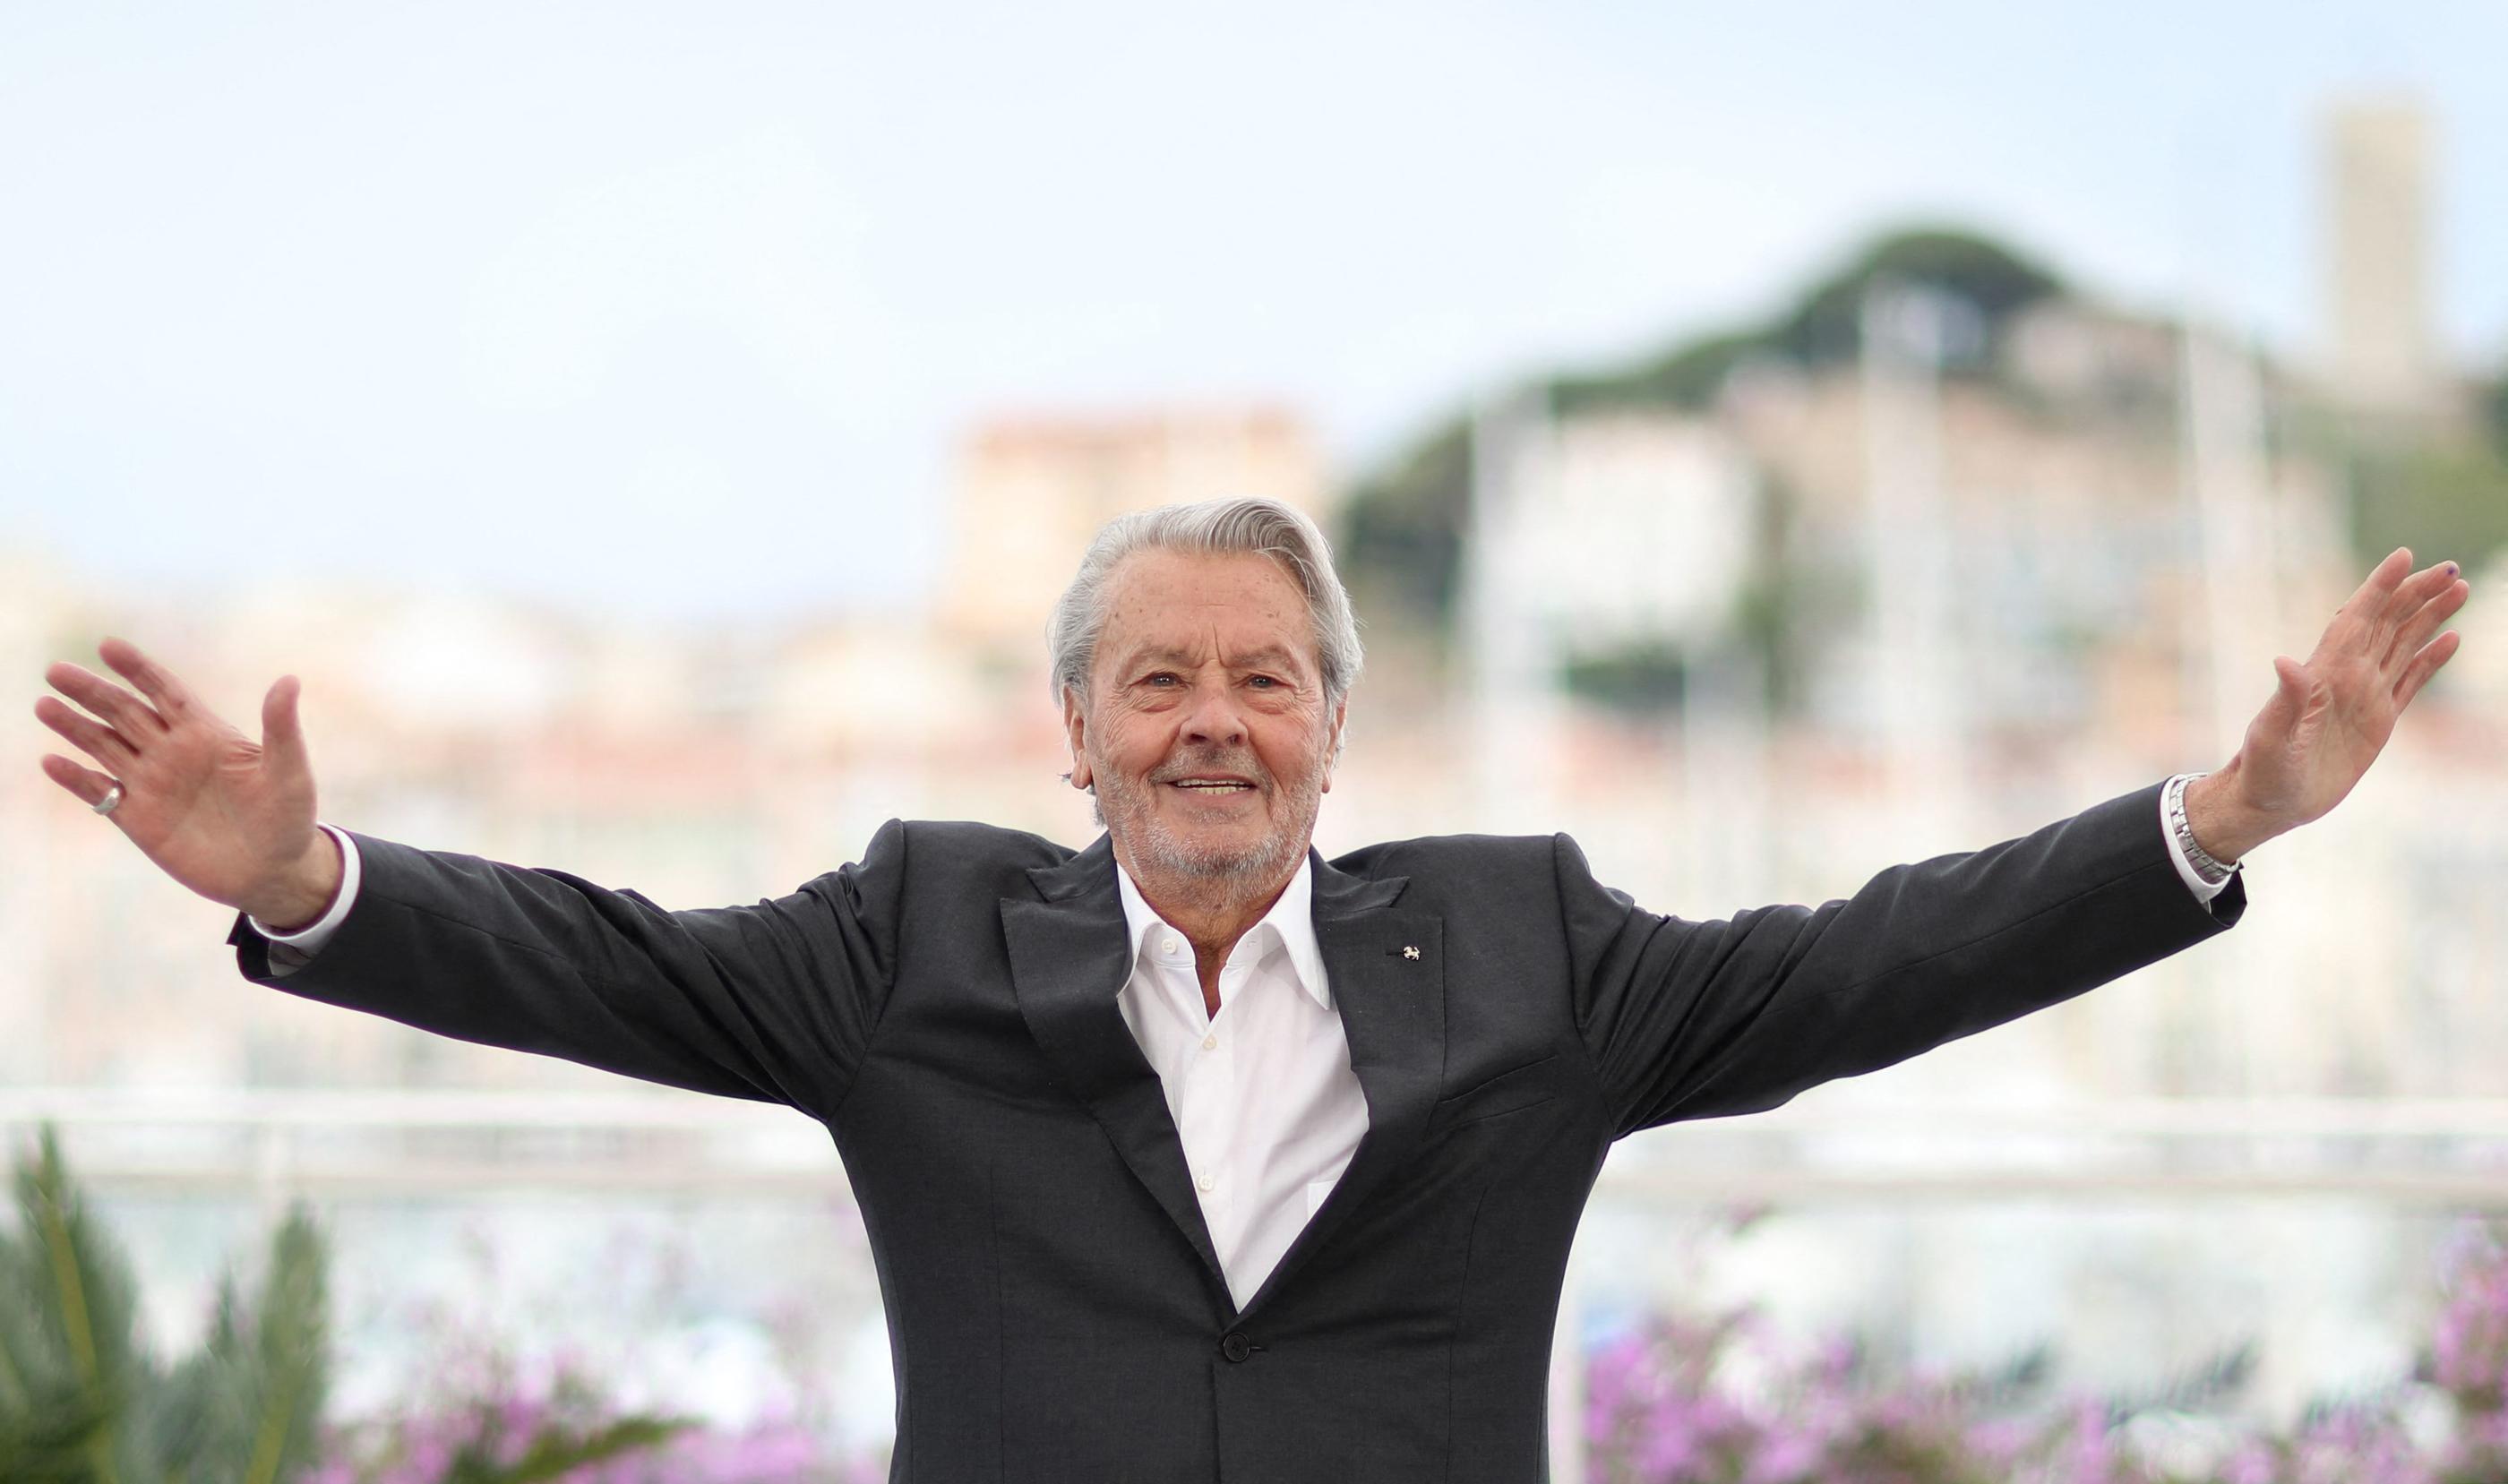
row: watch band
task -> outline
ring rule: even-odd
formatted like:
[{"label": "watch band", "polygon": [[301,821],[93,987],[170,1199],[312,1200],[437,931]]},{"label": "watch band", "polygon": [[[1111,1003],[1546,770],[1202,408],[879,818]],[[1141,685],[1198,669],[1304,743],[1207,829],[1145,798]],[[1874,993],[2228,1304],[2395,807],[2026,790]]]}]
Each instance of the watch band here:
[{"label": "watch band", "polygon": [[2223,863],[2203,849],[2196,841],[2184,807],[2184,792],[2192,782],[2209,774],[2199,772],[2176,776],[2170,781],[2165,799],[2167,815],[2175,838],[2198,875],[2209,885],[2224,882],[2240,868],[2241,862]]}]

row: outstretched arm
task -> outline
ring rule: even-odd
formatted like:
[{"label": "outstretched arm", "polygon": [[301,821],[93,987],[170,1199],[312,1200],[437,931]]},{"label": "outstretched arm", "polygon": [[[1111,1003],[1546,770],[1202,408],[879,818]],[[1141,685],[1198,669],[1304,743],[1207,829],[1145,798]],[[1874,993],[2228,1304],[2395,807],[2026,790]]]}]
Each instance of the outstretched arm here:
[{"label": "outstretched arm", "polygon": [[[87,711],[43,696],[35,713],[105,770],[46,755],[45,773],[90,806],[115,798],[108,818],[162,871],[195,892],[243,912],[229,939],[247,977],[293,994],[380,1015],[439,1034],[569,1059],[636,1078],[724,1095],[784,1102],[822,1114],[841,1101],[889,986],[903,892],[904,827],[891,824],[861,862],[756,906],[667,911],[634,891],[611,890],[568,874],[357,835],[345,848],[316,824],[314,783],[296,709],[298,682],[283,676],[265,696],[258,745],[206,709],[173,674],[121,639],[105,639],[98,652],[138,693],[73,664],[51,665],[46,679]],[[295,930],[330,918],[318,957],[278,953],[254,924]],[[344,889],[350,859],[362,865],[353,892]]]},{"label": "outstretched arm", "polygon": [[[1855,895],[1815,908],[1775,906],[1702,924],[1654,914],[1594,882],[1572,845],[1562,841],[1558,878],[1576,980],[1578,1021],[1602,1073],[1619,1134],[1676,1120],[1765,1110],[1825,1080],[1869,1071],[2078,994],[2230,928],[2243,911],[2244,892],[2234,877],[2209,903],[2191,899],[2158,822],[2159,786],[2151,786],[2013,841],[1886,870]],[[2188,786],[2185,803],[2196,843],[2223,863],[2333,808],[2364,775],[2416,693],[2459,646],[2458,635],[2437,630],[2470,594],[2451,562],[2409,576],[2410,551],[2395,551],[2342,608],[2306,662],[2276,658],[2279,685],[2228,766]]]},{"label": "outstretched arm", "polygon": [[2152,784],[2030,834],[1981,849],[1886,868],[1849,899],[1747,909],[1726,920],[1691,921],[1651,912],[1595,881],[1573,843],[1560,837],[1557,872],[1581,1031],[1596,1061],[1618,1136],[1668,1122],[1767,1110],[1825,1081],[1866,1073],[2070,998],[2228,930],[2242,916],[2246,898],[2235,877],[2208,904],[2189,893],[2165,845],[2158,806],[2162,785]]},{"label": "outstretched arm", "polygon": [[2322,816],[2347,796],[2384,747],[2400,715],[2426,682],[2460,647],[2460,635],[2437,630],[2470,596],[2453,561],[2411,574],[2409,548],[2399,548],[2380,563],[2339,612],[2305,663],[2276,655],[2277,689],[2249,726],[2238,752],[2224,768],[2188,786],[2185,800],[2188,824],[2201,848],[2224,863],[2235,862],[2256,845]]},{"label": "outstretched arm", "polygon": [[609,888],[552,868],[529,868],[361,835],[351,838],[363,873],[354,900],[320,951],[288,972],[274,945],[240,918],[229,938],[245,978],[313,1000],[378,1015],[440,1035],[564,1059],[654,1083],[721,1095],[786,1103],[824,1118],[842,1102],[893,983],[897,930],[903,911],[906,827],[894,821],[878,833],[861,862],[827,873],[785,896],[743,907],[668,910],[634,890]]}]

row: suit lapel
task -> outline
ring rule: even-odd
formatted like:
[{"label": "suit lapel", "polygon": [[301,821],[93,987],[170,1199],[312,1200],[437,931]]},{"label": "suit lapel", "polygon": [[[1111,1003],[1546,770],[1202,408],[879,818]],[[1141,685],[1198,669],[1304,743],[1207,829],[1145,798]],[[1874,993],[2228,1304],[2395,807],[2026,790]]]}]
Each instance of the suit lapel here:
[{"label": "suit lapel", "polygon": [[1104,836],[1061,866],[1029,872],[1041,901],[1003,900],[1001,908],[1016,1001],[1031,1033],[1067,1087],[1101,1124],[1119,1154],[1190,1243],[1223,1294],[1227,1288],[1160,1080],[1120,1011],[1119,995],[1129,975],[1128,941],[1110,842]]},{"label": "suit lapel", "polygon": [[[1104,836],[1061,866],[1029,872],[1039,900],[1003,899],[1000,908],[1019,1012],[1059,1077],[1104,1128],[1115,1149],[1199,1256],[1223,1301],[1232,1301],[1159,1078],[1121,1014],[1119,995],[1130,973],[1129,946],[1110,843]],[[1311,856],[1312,911],[1321,954],[1370,1122],[1339,1182],[1242,1311],[1252,1314],[1415,1151],[1441,1079],[1445,1047],[1445,978],[1441,916],[1391,911],[1408,878],[1372,879],[1344,872]]]},{"label": "suit lapel", "polygon": [[1392,911],[1408,877],[1366,878],[1340,872],[1317,858],[1312,861],[1313,909],[1318,941],[1331,991],[1348,1042],[1351,1065],[1365,1096],[1370,1124],[1337,1185],[1241,1312],[1247,1316],[1258,1310],[1391,1173],[1406,1166],[1416,1149],[1442,1077],[1446,1033],[1442,918],[1433,913]]}]

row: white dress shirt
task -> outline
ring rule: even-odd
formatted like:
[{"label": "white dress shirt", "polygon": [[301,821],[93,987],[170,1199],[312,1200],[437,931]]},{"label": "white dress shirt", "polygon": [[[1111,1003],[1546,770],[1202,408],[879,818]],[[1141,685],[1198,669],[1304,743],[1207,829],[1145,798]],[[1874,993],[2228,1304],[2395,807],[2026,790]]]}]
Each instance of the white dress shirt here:
[{"label": "white dress shirt", "polygon": [[[1345,1171],[1369,1122],[1363,1093],[1350,1067],[1346,1036],[1332,996],[1312,923],[1310,857],[1264,917],[1239,939],[1222,971],[1218,1016],[1206,1013],[1191,942],[1156,914],[1125,872],[1116,871],[1131,946],[1131,971],[1118,997],[1122,1014],[1162,1084],[1217,1256],[1239,1309],[1248,1302]],[[349,834],[325,824],[343,852],[344,877],[336,901],[320,919],[296,934],[278,935],[248,916],[250,925],[271,941],[272,972],[281,975],[310,959],[348,914],[361,881],[359,853]],[[2168,787],[2160,793],[2161,830],[2176,870],[2198,901],[2208,905],[2227,883],[2205,881],[2177,842],[2166,816]]]},{"label": "white dress shirt", "polygon": [[1131,946],[1131,972],[1118,998],[1121,1011],[1161,1081],[1217,1256],[1237,1305],[1244,1308],[1346,1169],[1369,1121],[1362,1090],[1350,1066],[1346,1034],[1332,998],[1311,917],[1311,860],[1305,861],[1266,915],[1238,939],[1221,971],[1218,1014],[1207,1013],[1191,942],[1155,913],[1125,871],[1117,872]]}]

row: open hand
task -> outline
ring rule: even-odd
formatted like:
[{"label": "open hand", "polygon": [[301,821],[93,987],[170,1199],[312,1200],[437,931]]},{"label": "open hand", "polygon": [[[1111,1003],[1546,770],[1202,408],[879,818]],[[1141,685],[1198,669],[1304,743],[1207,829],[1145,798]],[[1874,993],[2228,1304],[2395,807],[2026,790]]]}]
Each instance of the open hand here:
[{"label": "open hand", "polygon": [[2199,842],[2224,860],[2232,860],[2252,843],[2321,817],[2348,795],[2385,745],[2403,709],[2461,644],[2457,632],[2434,633],[2470,596],[2453,562],[2411,574],[2409,548],[2400,548],[2381,562],[2339,612],[2305,663],[2276,655],[2277,689],[2251,723],[2239,751],[2217,779],[2224,792],[2210,838],[2191,789],[2187,806]]},{"label": "open hand", "polygon": [[73,663],[55,663],[44,672],[47,682],[87,709],[83,713],[47,694],[35,702],[35,715],[103,768],[102,773],[50,753],[41,761],[47,776],[92,806],[119,780],[124,797],[107,817],[154,863],[192,891],[278,926],[296,926],[320,914],[338,881],[338,850],[316,827],[314,785],[297,714],[298,681],[284,675],[269,689],[262,706],[262,742],[255,743],[199,702],[177,678],[124,640],[106,638],[97,650],[104,662],[138,688],[138,695]]}]

